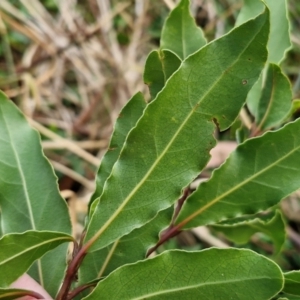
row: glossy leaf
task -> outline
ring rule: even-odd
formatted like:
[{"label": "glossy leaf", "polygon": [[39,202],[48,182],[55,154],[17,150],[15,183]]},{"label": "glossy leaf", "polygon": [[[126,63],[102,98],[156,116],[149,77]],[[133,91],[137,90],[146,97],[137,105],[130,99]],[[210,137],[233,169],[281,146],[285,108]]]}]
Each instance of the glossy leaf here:
[{"label": "glossy leaf", "polygon": [[147,250],[156,244],[158,240],[160,232],[169,225],[172,217],[173,209],[172,207],[161,212],[152,220],[140,228],[134,230],[129,234],[115,241],[114,243],[103,249],[88,253],[83,262],[79,270],[80,280],[81,285],[95,278],[105,276],[124,264],[132,263],[139,260],[145,259]]},{"label": "glossy leaf", "polygon": [[[54,174],[53,169],[43,154],[41,149],[40,140],[38,133],[30,127],[22,114],[17,108],[4,94],[0,92],[0,193],[1,223],[3,234],[19,232],[23,232],[27,230],[45,230],[62,232],[67,233],[71,233],[71,226],[67,206],[64,199],[60,195],[57,184],[57,179]],[[33,277],[44,286],[46,290],[54,296],[58,289],[63,276],[66,265],[66,258],[67,246],[63,245],[43,257],[30,272]]]},{"label": "glossy leaf", "polygon": [[292,106],[292,95],[291,86],[289,80],[282,72],[279,66],[274,64],[270,64],[267,70],[267,74],[264,82],[260,99],[258,103],[258,109],[256,117],[257,130],[265,130],[274,127],[278,125],[286,118],[290,111]]},{"label": "glossy leaf", "polygon": [[148,222],[160,211],[169,207],[180,197],[182,188],[188,185],[200,172],[206,164],[209,158],[209,151],[216,144],[213,136],[215,128],[214,122],[218,123],[221,130],[228,128],[237,116],[252,85],[257,79],[267,57],[266,46],[269,28],[268,11],[266,12],[205,47],[184,61],[178,71],[173,74],[162,91],[157,96],[155,100],[148,105],[136,126],[129,134],[119,158],[113,168],[111,175],[107,180],[99,204],[96,208],[88,227],[85,242],[89,241],[88,247],[93,245],[92,251],[106,247],[117,239]]},{"label": "glossy leaf", "polygon": [[275,205],[281,200],[299,188],[300,176],[300,169],[297,167],[300,163],[300,119],[285,126],[280,130],[273,132],[269,132],[258,138],[251,139],[240,145],[231,154],[223,165],[219,169],[215,170],[210,180],[201,184],[197,190],[189,197],[185,203],[176,223],[187,228],[216,223],[229,218],[234,218],[240,215],[247,214],[254,214]]},{"label": "glossy leaf", "polygon": [[283,285],[283,276],[278,266],[270,260],[249,250],[227,249],[216,249],[212,248],[207,250],[196,252],[172,251],[163,253],[155,258],[122,267],[117,270],[100,282],[92,293],[84,299],[90,300],[97,299],[107,299],[111,300],[116,299],[157,299],[161,300],[166,299],[204,299],[211,300],[220,299],[241,299],[245,300],[262,299],[269,299],[280,291]]},{"label": "glossy leaf", "polygon": [[0,287],[7,287],[29,269],[33,262],[43,256],[44,254],[62,244],[68,242],[73,241],[72,237],[63,233],[42,231],[28,231],[24,233],[6,234],[0,240]]},{"label": "glossy leaf", "polygon": [[[289,31],[289,23],[287,11],[287,0],[264,0],[270,11],[270,39],[268,44],[268,48],[269,54],[268,61],[277,64],[281,62],[285,56],[286,52],[291,46]],[[244,0],[244,4],[237,19],[236,26],[238,26],[261,13],[264,9],[264,3],[260,0]]]},{"label": "glossy leaf", "polygon": [[283,292],[285,292],[285,293],[297,296],[300,296],[300,271],[292,271],[290,272],[284,273],[285,282]]},{"label": "glossy leaf", "polygon": [[206,44],[206,40],[200,27],[197,26],[194,19],[190,14],[189,6],[191,2],[188,0],[181,0],[178,5],[170,14],[166,21],[161,34],[161,43],[160,48],[163,50],[170,50],[176,54],[182,59],[184,59],[201,48],[203,46]]},{"label": "glossy leaf", "polygon": [[102,159],[97,173],[96,182],[96,188],[89,205],[97,198],[102,194],[104,185],[106,180],[109,176],[111,172],[112,168],[118,157],[125,140],[128,133],[135,125],[137,121],[141,116],[146,106],[146,103],[142,94],[138,92],[131,98],[121,111],[117,120],[116,121],[108,149]]},{"label": "glossy leaf", "polygon": [[285,224],[281,214],[279,210],[275,211],[266,215],[259,215],[242,217],[230,220],[228,220],[212,226],[216,230],[223,233],[228,239],[238,244],[246,244],[250,239],[252,235],[258,232],[264,233],[269,236],[272,240],[274,244],[276,253],[280,252],[281,249],[285,241]]},{"label": "glossy leaf", "polygon": [[169,77],[178,69],[181,63],[180,59],[177,55],[172,52],[168,50],[154,50],[148,55],[145,66],[144,77],[144,81],[149,87],[151,98],[153,99],[156,97],[157,93],[161,91]]}]

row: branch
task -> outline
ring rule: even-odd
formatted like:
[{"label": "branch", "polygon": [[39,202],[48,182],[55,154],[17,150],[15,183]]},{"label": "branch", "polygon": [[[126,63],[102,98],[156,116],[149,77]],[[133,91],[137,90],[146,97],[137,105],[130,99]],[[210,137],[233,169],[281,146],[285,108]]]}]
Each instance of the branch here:
[{"label": "branch", "polygon": [[85,290],[90,287],[96,286],[98,282],[93,282],[95,283],[92,283],[80,286],[76,288],[72,291],[69,294],[67,298],[67,300],[71,300],[72,299]]}]

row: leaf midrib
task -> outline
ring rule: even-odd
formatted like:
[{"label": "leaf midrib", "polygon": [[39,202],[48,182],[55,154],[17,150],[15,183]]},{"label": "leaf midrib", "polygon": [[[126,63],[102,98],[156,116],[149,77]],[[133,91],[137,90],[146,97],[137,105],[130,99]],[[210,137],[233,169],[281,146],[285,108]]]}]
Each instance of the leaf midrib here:
[{"label": "leaf midrib", "polygon": [[[181,39],[182,43],[182,47],[183,59],[187,58],[186,57],[186,48],[185,37],[184,39],[185,35],[184,22],[184,15],[185,14],[181,13],[181,32],[182,36]],[[185,7],[182,8],[185,9]]]},{"label": "leaf midrib", "polygon": [[[200,104],[219,82],[223,77],[227,70],[232,68],[239,60],[243,53],[247,50],[249,46],[257,36],[262,29],[263,25],[260,28],[240,53],[229,67],[224,70],[219,77],[211,86],[208,90],[201,98],[188,115],[179,127],[169,142],[166,146],[165,149],[158,157],[151,167],[141,180],[134,188],[124,200],[122,204],[118,208],[112,215],[94,235],[87,243],[86,246],[89,247],[97,240],[110,225],[122,211],[132,197],[139,189],[144,183],[156,167],[172,145],[175,140],[180,133],[182,128],[183,128],[195,111],[200,105]],[[197,111],[198,114],[202,112]],[[117,165],[115,163],[114,167]],[[210,44],[205,45],[209,46]],[[205,47],[201,48],[204,49]]]},{"label": "leaf midrib", "polygon": [[[21,163],[19,159],[18,154],[15,147],[6,119],[6,117],[1,108],[2,118],[4,121],[5,127],[7,131],[10,140],[10,144],[17,164],[17,168],[18,168],[22,183],[23,190],[25,195],[26,204],[28,209],[29,215],[29,219],[33,230],[36,230],[36,226],[35,224],[34,217],[30,200],[30,197],[28,193],[28,189],[27,185],[26,178],[23,172]],[[44,285],[44,278],[42,270],[41,261],[37,259],[37,264],[39,280],[42,286]]]},{"label": "leaf midrib", "polygon": [[159,52],[158,50],[158,57],[160,61],[162,68],[163,75],[164,79],[164,86],[167,80],[166,77],[166,72],[164,60],[165,56],[165,54],[164,50],[160,50]]},{"label": "leaf midrib", "polygon": [[[300,146],[298,146],[274,162],[248,178],[226,192],[217,197],[202,207],[187,218],[182,221],[178,224],[178,227],[182,227],[209,208],[223,199],[240,188],[253,180],[258,177],[265,172],[266,172],[277,165],[278,164],[300,149]],[[195,196],[195,193],[194,195],[191,196]]]},{"label": "leaf midrib", "polygon": [[273,74],[272,82],[272,86],[271,91],[270,100],[267,107],[266,111],[257,129],[260,130],[261,130],[268,117],[272,106],[275,100],[275,89],[276,73],[275,75],[276,69],[275,71],[272,65],[269,66],[272,67],[272,76]]},{"label": "leaf midrib", "polygon": [[56,238],[52,238],[50,241],[49,239],[40,243],[36,244],[35,245],[30,247],[26,247],[23,251],[19,252],[16,254],[12,256],[11,256],[5,260],[1,261],[0,262],[0,266],[5,264],[16,258],[17,258],[25,254],[30,252],[31,251],[36,249],[37,248],[47,244],[52,243],[59,240],[68,240],[72,241],[73,240],[69,237],[58,237]]},{"label": "leaf midrib", "polygon": [[28,193],[28,188],[26,180],[26,178],[23,172],[21,163],[12,138],[10,132],[6,119],[6,117],[2,110],[1,109],[2,115],[2,117],[4,121],[5,127],[7,131],[10,141],[11,149],[12,149],[20,176],[24,193],[27,206],[29,212],[30,222],[33,230],[36,230],[36,226],[35,224],[34,217],[30,200],[30,197]]},{"label": "leaf midrib", "polygon": [[[264,280],[269,279],[270,281],[270,277],[266,276],[263,276],[259,277],[255,277],[248,279],[249,278],[243,279],[237,279],[229,280],[225,278],[224,277],[224,281],[216,281],[207,283],[207,282],[202,283],[194,285],[190,285],[185,287],[170,289],[157,292],[149,294],[145,294],[136,298],[132,298],[132,300],[139,300],[148,299],[148,298],[157,296],[169,293],[171,293],[188,290],[194,289],[198,289],[200,287],[207,286],[222,285],[226,285],[241,282],[241,281],[245,282],[256,280]],[[280,279],[276,277],[276,279],[278,279],[279,280]]]},{"label": "leaf midrib", "polygon": [[116,249],[117,249],[118,244],[120,243],[120,239],[117,239],[113,244],[107,255],[99,272],[98,273],[97,278],[101,278],[103,275],[114,254]]}]

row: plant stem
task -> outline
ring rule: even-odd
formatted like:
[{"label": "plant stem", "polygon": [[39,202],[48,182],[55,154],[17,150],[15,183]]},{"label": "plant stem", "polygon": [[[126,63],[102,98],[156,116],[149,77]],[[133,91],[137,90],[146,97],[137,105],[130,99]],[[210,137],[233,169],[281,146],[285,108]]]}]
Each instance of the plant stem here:
[{"label": "plant stem", "polygon": [[251,130],[249,138],[253,138],[259,136],[263,133],[259,127],[255,127]]},{"label": "plant stem", "polygon": [[85,244],[78,252],[70,262],[68,268],[67,268],[64,280],[60,290],[56,298],[56,300],[63,300],[68,299],[68,294],[72,283],[76,277],[76,275],[80,265],[87,253],[88,248],[87,248]]},{"label": "plant stem", "polygon": [[170,227],[164,232],[159,240],[156,245],[148,250],[146,257],[148,257],[160,246],[168,240],[173,237],[179,234],[180,232],[180,228],[177,226],[173,226],[175,227]]},{"label": "plant stem", "polygon": [[[81,263],[86,255],[88,250],[93,244],[97,240],[94,238],[96,237],[92,238],[83,245],[82,244],[85,234],[83,234],[80,243],[79,248],[74,248],[73,258],[70,262],[68,267],[66,273],[63,283],[59,292],[55,300],[61,300],[70,299],[71,295],[77,290],[75,289],[70,295],[69,292],[72,283],[76,277],[76,274],[79,268]],[[180,230],[179,226],[174,226],[173,224],[181,209],[183,204],[187,198],[190,192],[189,187],[184,190],[183,196],[179,199],[171,224],[167,230],[163,233],[160,239],[157,244],[148,251],[147,256],[154,252],[158,247],[171,238],[179,234]]]},{"label": "plant stem", "polygon": [[177,205],[173,216],[171,224],[162,234],[159,240],[155,246],[149,249],[147,253],[147,257],[152,253],[160,246],[168,240],[173,237],[180,233],[180,229],[178,226],[174,226],[175,221],[179,214],[182,207],[182,206],[189,195],[190,193],[190,189],[188,186],[184,191],[182,197],[177,201]]},{"label": "plant stem", "polygon": [[97,283],[97,282],[93,283],[80,286],[76,288],[71,292],[69,294],[67,298],[67,300],[71,300],[72,299],[82,292],[86,289],[90,287],[92,287],[98,284]]},{"label": "plant stem", "polygon": [[181,210],[183,205],[190,193],[190,189],[188,186],[184,191],[184,192],[181,198],[177,201],[177,205],[172,219],[171,224],[162,234],[159,240],[155,246],[149,249],[146,256],[148,257],[152,253],[160,246],[168,240],[173,237],[179,234],[180,233],[180,229],[178,226],[174,226],[175,221]]},{"label": "plant stem", "polygon": [[188,186],[184,191],[183,195],[177,202],[177,206],[176,206],[174,214],[172,220],[171,226],[173,225],[177,217],[178,216],[183,205],[190,193],[190,189]]},{"label": "plant stem", "polygon": [[72,283],[75,278],[79,267],[84,258],[87,253],[88,247],[84,246],[82,246],[83,240],[85,236],[85,231],[84,231],[81,236],[80,240],[79,245],[75,241],[74,244],[74,248],[72,258],[68,266],[63,283],[58,294],[56,298],[56,300],[63,300],[68,298],[67,296],[69,292]]}]

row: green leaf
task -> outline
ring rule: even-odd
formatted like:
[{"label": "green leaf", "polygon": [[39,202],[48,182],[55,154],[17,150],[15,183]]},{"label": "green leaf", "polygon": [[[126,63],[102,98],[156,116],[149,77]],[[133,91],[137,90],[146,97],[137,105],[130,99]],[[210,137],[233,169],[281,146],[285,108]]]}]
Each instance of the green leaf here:
[{"label": "green leaf", "polygon": [[[19,232],[23,232],[27,230],[45,230],[61,232],[69,234],[71,231],[71,226],[66,203],[59,193],[56,176],[54,174],[53,169],[42,152],[38,133],[30,127],[22,114],[17,108],[4,94],[0,92],[0,187],[1,223],[3,234]],[[30,274],[54,297],[63,277],[66,264],[66,259],[67,245],[62,245],[38,261],[35,267],[31,269]]]},{"label": "green leaf", "polygon": [[242,217],[228,220],[212,226],[216,230],[223,233],[228,239],[238,244],[244,244],[248,242],[252,235],[258,232],[261,232],[267,235],[273,240],[275,247],[275,252],[279,253],[285,241],[285,224],[281,214],[279,210],[275,211],[277,212],[272,212],[266,215],[259,215]]},{"label": "green leaf", "polygon": [[300,111],[300,99],[294,99],[292,102],[292,106],[290,111],[286,119],[288,120],[296,113]]},{"label": "green leaf", "polygon": [[182,59],[184,59],[201,48],[203,46],[206,44],[206,40],[200,27],[197,26],[194,19],[190,14],[189,6],[191,1],[187,0],[181,0],[176,8],[172,11],[167,19],[162,30],[161,39],[161,43],[160,48],[163,50],[170,50],[176,54]]},{"label": "green leaf", "polygon": [[159,212],[155,218],[140,228],[134,230],[129,234],[117,240],[111,245],[103,249],[88,253],[80,267],[79,272],[79,279],[81,284],[85,283],[95,278],[105,276],[124,264],[132,263],[145,258],[148,249],[157,243],[160,231],[168,226],[170,223],[173,211],[173,207],[169,208],[169,209]]},{"label": "green leaf", "polygon": [[292,113],[294,113],[300,110],[300,99],[294,99],[292,103]]},{"label": "green leaf", "polygon": [[[270,37],[268,45],[268,49],[269,53],[268,61],[277,64],[281,62],[285,56],[286,52],[291,48],[291,44],[289,30],[290,32],[289,23],[287,9],[287,0],[264,0],[270,11]],[[262,12],[264,8],[264,3],[260,0],[244,0],[244,4],[237,19],[236,26],[238,26],[248,20],[255,17]]]},{"label": "green leaf", "polygon": [[258,15],[263,11],[265,6],[261,0],[243,0],[243,2],[244,2],[242,7],[237,18],[235,26],[239,26],[250,19],[254,18]]},{"label": "green leaf", "polygon": [[1,220],[2,216],[1,215],[1,210],[0,213],[0,239],[3,235],[1,224]]},{"label": "green leaf", "polygon": [[180,59],[177,55],[172,52],[168,50],[159,50],[161,51],[154,50],[148,55],[145,66],[144,77],[144,82],[149,86],[151,98],[153,99],[156,97],[157,93],[161,91],[169,77],[178,69],[181,63]]},{"label": "green leaf", "polygon": [[0,299],[9,300],[13,300],[21,298],[19,297],[28,296],[32,296],[33,298],[30,297],[30,299],[36,299],[33,297],[38,295],[34,292],[29,290],[19,289],[1,289],[0,287]]},{"label": "green leaf", "polygon": [[102,194],[104,185],[106,180],[109,176],[111,172],[113,166],[119,156],[120,152],[125,140],[128,133],[135,125],[137,121],[141,116],[146,106],[146,103],[142,94],[139,92],[134,95],[122,109],[116,122],[114,128],[108,149],[108,150],[103,157],[97,173],[96,182],[96,189],[91,199],[90,205],[97,198]]},{"label": "green leaf", "polygon": [[300,271],[293,271],[285,273],[284,274],[285,282],[283,290],[285,293],[297,296],[300,296]]},{"label": "green leaf", "polygon": [[157,299],[161,300],[166,299],[198,299],[205,299],[209,300],[222,299],[241,299],[245,300],[262,299],[269,299],[280,291],[283,285],[283,276],[278,266],[270,260],[249,250],[229,249],[216,249],[213,248],[198,252],[171,251],[166,252],[152,259],[125,266],[118,269],[98,284],[94,291],[84,299],[111,299]]},{"label": "green leaf", "polygon": [[291,86],[289,80],[281,71],[280,67],[274,64],[269,64],[267,70],[267,74],[264,82],[260,99],[258,103],[256,118],[257,130],[265,130],[274,127],[278,125],[284,120],[285,120],[291,109],[292,105],[292,95]]},{"label": "green leaf", "polygon": [[[266,0],[264,1],[270,10],[270,38],[268,44],[268,49],[269,53],[268,62],[279,64],[284,58],[286,53],[290,48],[291,46],[289,30],[289,21],[287,15],[287,0],[281,0],[276,1],[272,0]],[[263,2],[259,0],[244,0],[244,4],[238,17],[236,24],[237,26],[259,14],[264,8]],[[266,70],[264,70],[263,74],[250,92],[247,98],[247,104],[249,109],[253,116],[257,117],[259,108],[259,99],[260,99],[263,87],[263,83],[265,80]]]},{"label": "green leaf", "polygon": [[291,47],[289,22],[288,17],[287,0],[265,0],[266,4],[270,10],[270,21],[271,25],[270,30],[270,39],[268,45],[269,54],[268,61],[274,63],[280,63],[284,58],[287,52]]},{"label": "green leaf", "polygon": [[246,103],[247,101],[247,106],[252,115],[253,115],[256,119],[258,114],[259,102],[262,94],[263,84],[263,79],[266,68],[265,68],[257,81],[253,86],[249,93],[248,92]]},{"label": "green leaf", "polygon": [[107,180],[99,204],[96,208],[88,227],[85,242],[89,241],[87,247],[93,246],[92,251],[106,247],[117,239],[148,222],[161,210],[168,208],[180,197],[182,188],[188,185],[200,172],[208,162],[210,149],[216,144],[213,136],[215,128],[214,122],[218,123],[221,130],[228,128],[236,118],[252,85],[257,79],[267,57],[266,45],[268,37],[269,24],[268,19],[268,10],[254,20],[249,21],[225,36],[209,44],[183,62],[181,66],[167,82],[166,86],[157,96],[155,100],[148,105],[136,126],[129,134],[119,157],[113,168],[111,175]]},{"label": "green leaf", "polygon": [[55,248],[63,243],[73,241],[72,237],[66,234],[57,232],[37,231],[28,231],[24,233],[6,234],[0,240],[0,283],[1,287],[7,287],[29,269],[33,262],[43,256],[47,252]]},{"label": "green leaf", "polygon": [[281,300],[300,300],[300,296],[291,295],[283,293],[280,293],[280,297],[278,298],[274,298],[272,299]]},{"label": "green leaf", "polygon": [[300,176],[300,169],[297,167],[300,163],[300,138],[299,134],[300,128],[300,118],[298,120],[285,126],[280,130],[273,132],[269,132],[258,138],[250,139],[243,144],[239,145],[226,161],[219,169],[215,170],[210,180],[201,184],[197,190],[188,198],[184,205],[176,223],[187,228],[215,223],[230,218],[234,218],[243,214],[253,214],[265,210],[274,205],[287,196],[299,188]]}]

